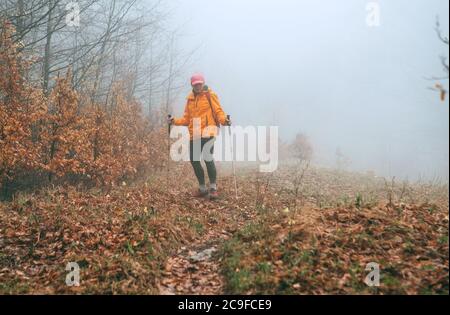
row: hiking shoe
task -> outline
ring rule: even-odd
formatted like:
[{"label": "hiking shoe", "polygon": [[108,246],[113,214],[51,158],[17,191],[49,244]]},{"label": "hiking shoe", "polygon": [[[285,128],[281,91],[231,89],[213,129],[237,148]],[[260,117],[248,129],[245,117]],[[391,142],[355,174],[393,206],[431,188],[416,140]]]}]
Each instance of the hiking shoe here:
[{"label": "hiking shoe", "polygon": [[202,198],[208,196],[208,192],[207,190],[203,191],[199,189],[197,191],[193,193],[193,197],[198,198]]},{"label": "hiking shoe", "polygon": [[219,195],[216,189],[210,189],[209,196],[210,200],[217,200],[219,197]]}]

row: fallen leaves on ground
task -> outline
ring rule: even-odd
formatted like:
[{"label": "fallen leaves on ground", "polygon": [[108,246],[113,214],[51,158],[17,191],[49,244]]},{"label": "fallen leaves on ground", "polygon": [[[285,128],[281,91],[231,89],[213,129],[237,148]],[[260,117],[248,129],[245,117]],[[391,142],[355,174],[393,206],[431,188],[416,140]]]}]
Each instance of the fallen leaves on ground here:
[{"label": "fallen leaves on ground", "polygon": [[[312,168],[305,177],[299,194],[294,194],[290,168],[282,168],[274,174],[263,177],[248,169],[238,171],[239,199],[234,198],[233,178],[223,172],[219,182],[221,199],[216,202],[192,198],[191,194],[195,186],[191,177],[175,178],[176,174],[190,172],[184,165],[183,169],[174,168],[170,178],[155,177],[149,182],[126,183],[107,191],[93,189],[84,191],[68,187],[42,190],[33,194],[19,194],[13,202],[0,203],[0,293],[53,294],[213,294],[234,293],[255,294],[259,293],[280,294],[448,294],[448,189],[438,185],[399,185],[388,187],[378,178]],[[381,287],[368,287],[365,283],[366,265],[371,262],[379,263],[381,270]],[[81,287],[66,286],[66,264],[77,261],[81,269]]]}]

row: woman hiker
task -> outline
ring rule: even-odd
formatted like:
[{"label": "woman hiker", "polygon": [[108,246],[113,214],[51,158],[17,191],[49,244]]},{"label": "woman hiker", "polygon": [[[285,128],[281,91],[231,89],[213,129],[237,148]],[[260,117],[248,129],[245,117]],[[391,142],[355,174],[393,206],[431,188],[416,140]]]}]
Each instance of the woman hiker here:
[{"label": "woman hiker", "polygon": [[[191,79],[191,84],[193,91],[189,94],[183,117],[178,119],[173,118],[169,118],[168,125],[183,126],[188,126],[190,137],[190,160],[200,187],[194,194],[195,197],[205,197],[209,195],[210,199],[214,200],[218,198],[217,177],[217,173],[213,157],[214,151],[214,141],[218,133],[219,125],[226,126],[230,126],[231,122],[227,117],[220,104],[217,95],[206,85],[203,75],[199,74],[194,74]],[[201,156],[205,162],[209,179],[209,190],[206,188],[204,170],[201,164]],[[200,126],[200,132],[194,131],[196,125]],[[205,147],[205,152],[202,151]]]}]

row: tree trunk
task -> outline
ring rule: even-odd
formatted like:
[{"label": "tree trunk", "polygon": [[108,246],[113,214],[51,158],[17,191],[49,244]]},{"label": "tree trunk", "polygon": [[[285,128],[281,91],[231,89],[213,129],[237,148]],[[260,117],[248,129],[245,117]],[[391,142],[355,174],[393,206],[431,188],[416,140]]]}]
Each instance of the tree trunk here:
[{"label": "tree trunk", "polygon": [[49,0],[49,10],[47,26],[47,34],[45,48],[43,64],[43,88],[44,92],[48,95],[49,84],[50,70],[51,48],[51,44],[53,29],[52,21],[53,13],[53,1]]}]

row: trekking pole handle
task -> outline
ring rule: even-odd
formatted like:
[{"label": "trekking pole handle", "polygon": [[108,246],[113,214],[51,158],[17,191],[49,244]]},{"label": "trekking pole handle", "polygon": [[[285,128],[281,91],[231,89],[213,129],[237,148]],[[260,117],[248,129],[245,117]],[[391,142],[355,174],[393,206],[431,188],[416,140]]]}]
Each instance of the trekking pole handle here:
[{"label": "trekking pole handle", "polygon": [[168,125],[168,131],[170,135],[172,123],[172,115],[169,114],[168,117],[169,124]]}]

